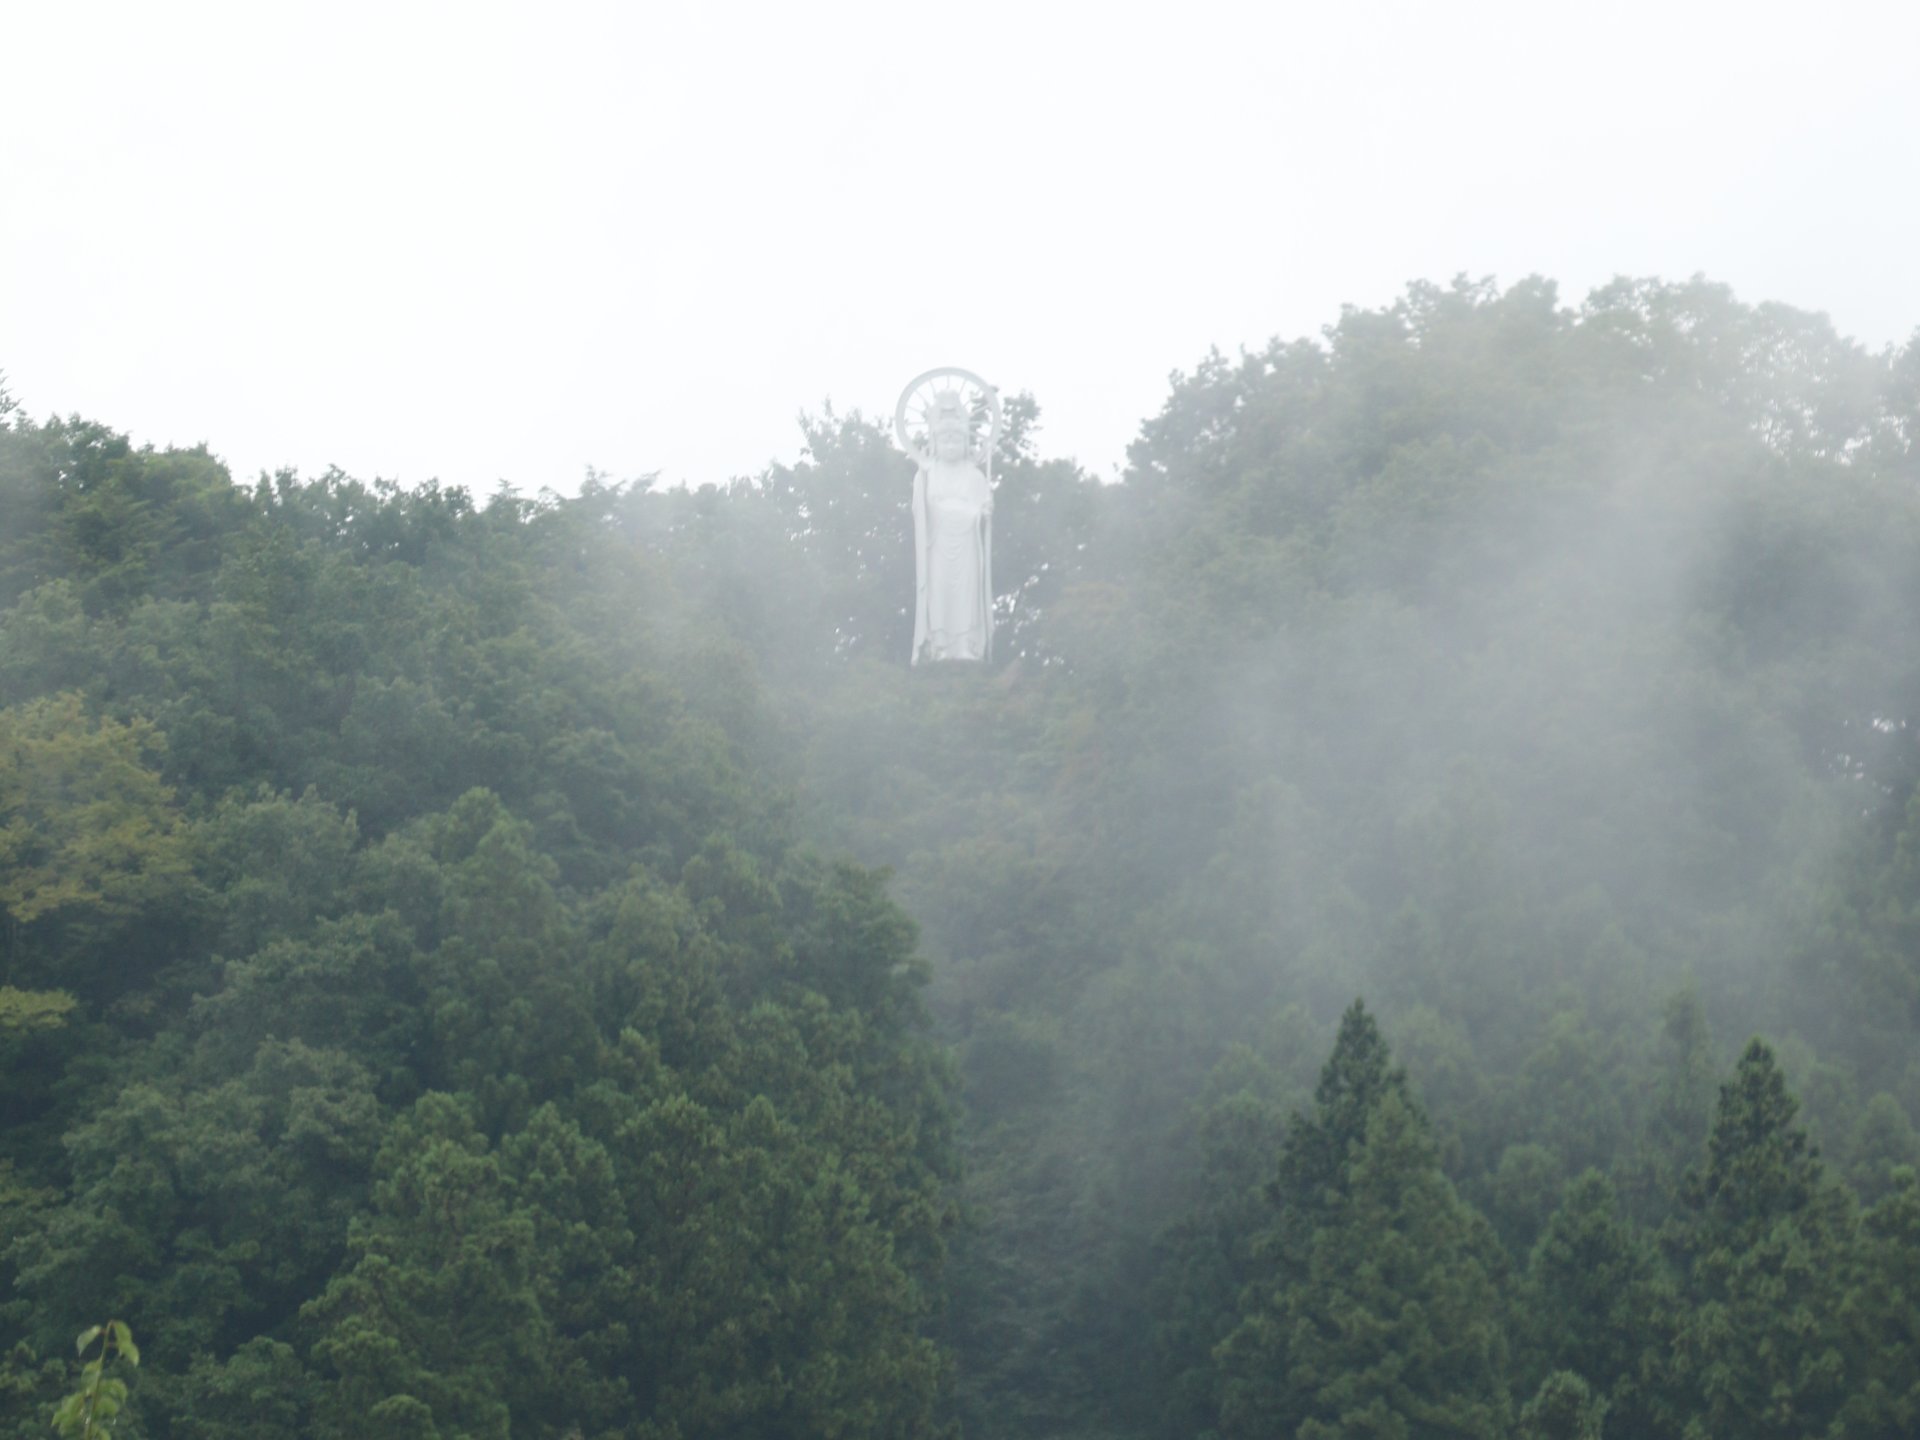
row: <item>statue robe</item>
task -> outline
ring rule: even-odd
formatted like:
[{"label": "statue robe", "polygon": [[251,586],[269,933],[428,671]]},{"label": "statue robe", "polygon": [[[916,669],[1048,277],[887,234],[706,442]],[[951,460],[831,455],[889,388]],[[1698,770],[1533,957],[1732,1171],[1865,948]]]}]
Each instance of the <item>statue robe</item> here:
[{"label": "statue robe", "polygon": [[984,472],[970,461],[927,459],[915,477],[912,502],[916,565],[916,602],[912,664],[927,660],[986,660],[991,653],[991,490]]}]

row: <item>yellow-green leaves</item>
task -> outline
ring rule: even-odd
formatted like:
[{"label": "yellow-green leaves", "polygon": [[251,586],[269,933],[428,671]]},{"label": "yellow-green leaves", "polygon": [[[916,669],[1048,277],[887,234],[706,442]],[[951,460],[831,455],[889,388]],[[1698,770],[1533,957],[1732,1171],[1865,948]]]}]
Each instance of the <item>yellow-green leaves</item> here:
[{"label": "yellow-green leaves", "polygon": [[127,1387],[121,1379],[106,1375],[108,1360],[117,1358],[137,1367],[141,1356],[126,1323],[116,1319],[86,1328],[76,1339],[76,1351],[84,1358],[97,1341],[100,1352],[82,1365],[79,1387],[59,1403],[53,1415],[53,1425],[62,1437],[76,1437],[81,1440],[111,1432],[127,1400]]},{"label": "yellow-green leaves", "polygon": [[76,1005],[75,997],[63,991],[31,991],[0,985],[0,1035],[57,1028]]},{"label": "yellow-green leaves", "polygon": [[148,722],[88,718],[78,694],[64,693],[0,711],[0,906],[20,926],[48,917],[122,918],[185,881],[190,872],[189,844],[171,793],[149,762],[164,750],[164,740]]}]

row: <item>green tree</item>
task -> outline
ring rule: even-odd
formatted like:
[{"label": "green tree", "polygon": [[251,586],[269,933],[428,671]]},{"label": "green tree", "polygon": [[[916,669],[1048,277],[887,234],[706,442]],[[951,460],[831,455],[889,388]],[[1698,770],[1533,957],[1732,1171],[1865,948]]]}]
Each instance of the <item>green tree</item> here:
[{"label": "green tree", "polygon": [[176,894],[192,877],[192,852],[188,833],[152,759],[164,752],[164,741],[149,723],[87,718],[80,696],[69,693],[0,710],[0,907],[6,911],[17,965],[22,930],[41,922],[89,923],[97,928],[126,919]]},{"label": "green tree", "polygon": [[1656,1224],[1674,1214],[1681,1204],[1685,1173],[1706,1142],[1712,1119],[1716,1065],[1711,1031],[1699,993],[1689,987],[1667,1000],[1657,1036],[1655,1061],[1644,1073],[1643,1086],[1651,1091],[1644,1102],[1646,1113],[1637,1147],[1621,1162],[1621,1188],[1631,1214],[1643,1223]]},{"label": "green tree", "polygon": [[219,1082],[195,1084],[179,1073],[129,1081],[66,1133],[65,1144],[71,1174],[59,1204],[36,1207],[9,1243],[7,1256],[17,1268],[13,1289],[29,1306],[26,1332],[42,1350],[51,1349],[73,1308],[119,1312],[136,1325],[165,1374],[154,1382],[168,1388],[201,1353],[225,1353],[257,1333],[282,1326],[337,1264],[347,1222],[365,1203],[366,1177],[385,1120],[365,1071],[345,1055],[278,1041],[263,1043],[240,1072]]},{"label": "green tree", "polygon": [[29,1032],[57,1027],[63,1023],[77,1003],[73,996],[63,991],[23,991],[10,986],[0,986],[0,1036],[12,1032]]},{"label": "green tree", "polygon": [[1920,1182],[1911,1168],[1895,1170],[1889,1191],[1865,1214],[1841,1312],[1849,1393],[1841,1405],[1838,1432],[1852,1440],[1889,1440],[1912,1435],[1920,1424]]},{"label": "green tree", "polygon": [[1599,1172],[1590,1170],[1573,1180],[1534,1247],[1517,1296],[1516,1357],[1523,1386],[1546,1388],[1556,1374],[1574,1374],[1606,1410],[1616,1433],[1653,1438],[1675,1432],[1662,1407],[1667,1377],[1666,1362],[1679,1298],[1652,1244],[1618,1213],[1612,1186]]},{"label": "green tree", "polygon": [[1920,1165],[1920,1140],[1900,1103],[1883,1091],[1873,1096],[1861,1111],[1849,1141],[1847,1175],[1852,1188],[1863,1203],[1874,1204],[1892,1189],[1896,1171]]},{"label": "green tree", "polygon": [[1226,1375],[1219,1426],[1225,1436],[1381,1434],[1504,1435],[1511,1418],[1505,1383],[1506,1349],[1495,1282],[1497,1247],[1485,1223],[1458,1200],[1443,1174],[1423,1117],[1389,1058],[1371,1017],[1358,1002],[1348,1010],[1318,1088],[1313,1116],[1298,1118],[1283,1149],[1272,1197],[1280,1212],[1267,1236],[1269,1273],[1248,1286],[1240,1324],[1219,1348]]},{"label": "green tree", "polygon": [[306,1309],[304,1318],[318,1333],[312,1360],[330,1379],[316,1418],[316,1433],[325,1436],[447,1434],[506,1440],[516,1408],[530,1416],[554,1391],[547,1365],[550,1327],[535,1290],[535,1226],[514,1200],[497,1158],[456,1098],[430,1093],[389,1133],[376,1166],[372,1208],[348,1233],[349,1262]]},{"label": "green tree", "polygon": [[1796,1118],[1797,1106],[1767,1044],[1756,1038],[1743,1051],[1732,1078],[1721,1087],[1703,1166],[1690,1177],[1689,1198],[1693,1219],[1686,1246],[1691,1259],[1686,1308],[1673,1345],[1677,1377],[1684,1390],[1688,1436],[1818,1434],[1833,1420],[1849,1386],[1838,1319],[1842,1267],[1849,1238],[1848,1199],[1827,1180],[1824,1166]]},{"label": "green tree", "polygon": [[300,1440],[313,1433],[311,1420],[316,1390],[314,1376],[300,1362],[292,1346],[261,1336],[247,1341],[224,1361],[206,1353],[196,1359],[181,1383],[181,1398],[172,1430],[187,1440]]},{"label": "green tree", "polygon": [[1555,1371],[1547,1377],[1521,1411],[1519,1433],[1523,1440],[1601,1440],[1603,1418],[1607,1412],[1606,1400],[1592,1395],[1582,1376],[1570,1371]]}]

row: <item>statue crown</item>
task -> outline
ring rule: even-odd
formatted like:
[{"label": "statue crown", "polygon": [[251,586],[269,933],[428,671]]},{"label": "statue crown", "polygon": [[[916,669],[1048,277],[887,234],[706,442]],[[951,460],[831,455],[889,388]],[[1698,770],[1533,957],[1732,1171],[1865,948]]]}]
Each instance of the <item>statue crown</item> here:
[{"label": "statue crown", "polygon": [[935,435],[954,433],[971,434],[971,419],[962,405],[960,397],[956,394],[942,394],[936,401],[934,411],[930,419],[930,428]]}]

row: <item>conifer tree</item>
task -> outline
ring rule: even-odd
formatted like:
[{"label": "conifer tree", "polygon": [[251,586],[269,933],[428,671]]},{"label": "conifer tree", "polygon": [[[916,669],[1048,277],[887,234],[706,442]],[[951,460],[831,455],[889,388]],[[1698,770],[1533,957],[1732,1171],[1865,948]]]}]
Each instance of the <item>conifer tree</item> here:
[{"label": "conifer tree", "polygon": [[1796,1119],[1798,1108],[1767,1044],[1755,1037],[1742,1054],[1732,1079],[1721,1087],[1704,1166],[1689,1177],[1688,1201],[1694,1215],[1687,1239],[1690,1267],[1688,1305],[1673,1350],[1689,1440],[1728,1435],[1751,1437],[1818,1435],[1834,1418],[1847,1387],[1838,1323],[1839,1272],[1848,1236],[1847,1199],[1829,1183],[1817,1152]]},{"label": "conifer tree", "polygon": [[1501,1436],[1511,1421],[1504,1377],[1506,1355],[1493,1276],[1497,1244],[1485,1222],[1457,1198],[1441,1170],[1427,1124],[1365,1008],[1358,1001],[1348,1010],[1316,1094],[1315,1113],[1299,1119],[1284,1148],[1270,1196],[1280,1211],[1261,1246],[1271,1271],[1246,1290],[1241,1322],[1219,1349],[1225,1374],[1220,1429],[1228,1437],[1296,1436],[1316,1440],[1347,1434]]},{"label": "conifer tree", "polygon": [[1526,1386],[1542,1376],[1538,1401],[1557,1374],[1576,1375],[1602,1404],[1616,1433],[1651,1437],[1665,1433],[1656,1401],[1677,1298],[1652,1245],[1619,1215],[1612,1186],[1606,1178],[1591,1169],[1574,1181],[1534,1247],[1520,1291],[1522,1367]]},{"label": "conifer tree", "polygon": [[1658,1225],[1680,1206],[1683,1177],[1706,1138],[1711,1121],[1716,1069],[1712,1032],[1698,993],[1690,988],[1676,993],[1666,1001],[1656,1047],[1657,1062],[1646,1099],[1646,1112],[1640,1149],[1619,1168],[1620,1192],[1626,1211],[1643,1225]]},{"label": "conifer tree", "polygon": [[1850,1440],[1904,1440],[1920,1432],[1920,1180],[1913,1169],[1902,1167],[1893,1172],[1891,1191],[1864,1216],[1842,1317],[1848,1363],[1848,1395],[1841,1409],[1841,1431]]}]

